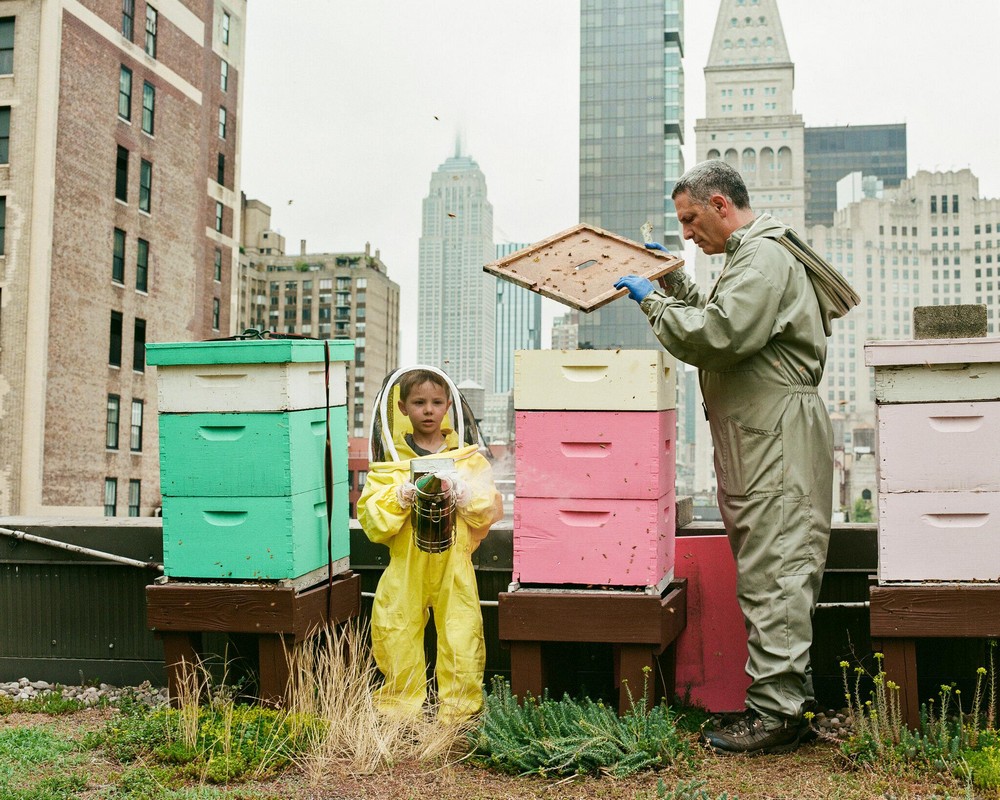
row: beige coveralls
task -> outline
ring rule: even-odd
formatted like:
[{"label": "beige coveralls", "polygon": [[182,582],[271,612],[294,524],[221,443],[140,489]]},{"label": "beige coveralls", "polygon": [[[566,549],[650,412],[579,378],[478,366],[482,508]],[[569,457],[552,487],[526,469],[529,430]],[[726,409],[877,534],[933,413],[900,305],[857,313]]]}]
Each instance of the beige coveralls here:
[{"label": "beige coveralls", "polygon": [[726,265],[707,298],[682,271],[669,274],[670,295],[657,289],[640,303],[658,339],[674,357],[697,367],[713,441],[719,505],[737,567],[737,595],[747,625],[749,657],[746,669],[752,680],[745,703],[768,718],[798,718],[804,702],[813,698],[809,664],[813,611],[818,595],[827,553],[831,520],[833,467],[832,430],[827,410],[817,391],[825,363],[827,345],[820,305],[803,265],[775,240],[788,228],[765,213],[731,235],[726,245]]}]

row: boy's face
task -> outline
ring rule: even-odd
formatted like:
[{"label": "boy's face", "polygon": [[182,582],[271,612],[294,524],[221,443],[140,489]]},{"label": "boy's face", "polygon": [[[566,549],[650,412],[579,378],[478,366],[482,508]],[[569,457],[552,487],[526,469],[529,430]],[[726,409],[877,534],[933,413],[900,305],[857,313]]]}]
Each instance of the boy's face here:
[{"label": "boy's face", "polygon": [[424,435],[433,434],[439,430],[443,419],[450,405],[450,401],[446,389],[430,381],[426,381],[411,389],[407,399],[398,401],[399,411],[410,419],[414,431]]}]

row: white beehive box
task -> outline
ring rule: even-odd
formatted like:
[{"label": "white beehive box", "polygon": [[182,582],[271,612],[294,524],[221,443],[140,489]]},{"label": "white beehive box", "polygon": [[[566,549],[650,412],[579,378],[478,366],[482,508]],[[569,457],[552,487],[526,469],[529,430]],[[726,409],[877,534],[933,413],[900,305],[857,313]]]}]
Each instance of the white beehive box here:
[{"label": "white beehive box", "polygon": [[659,411],[676,408],[676,380],[674,359],[667,353],[657,350],[527,350],[515,352],[514,405],[516,410]]},{"label": "white beehive box", "polygon": [[[327,406],[327,383],[329,387],[329,406],[346,405],[346,362],[354,358],[354,344],[352,340],[323,341],[288,338],[263,340],[230,340],[198,342],[151,343],[146,346],[147,362],[157,367],[158,409],[160,413],[196,413],[279,412],[323,408]],[[329,377],[327,381],[327,356],[329,361]]]}]

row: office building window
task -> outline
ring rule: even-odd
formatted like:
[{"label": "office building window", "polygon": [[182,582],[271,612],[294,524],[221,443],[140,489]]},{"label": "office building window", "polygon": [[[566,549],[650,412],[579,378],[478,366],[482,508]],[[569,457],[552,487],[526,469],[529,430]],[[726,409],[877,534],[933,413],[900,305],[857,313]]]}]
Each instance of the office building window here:
[{"label": "office building window", "polygon": [[0,107],[0,164],[9,164],[10,116],[11,110],[9,106]]},{"label": "office building window", "polygon": [[130,41],[133,39],[134,17],[134,0],[122,0],[122,24],[121,28],[123,36]]},{"label": "office building window", "polygon": [[220,249],[216,248],[214,252],[214,281],[221,281],[222,275],[222,253]]},{"label": "office building window", "polygon": [[123,317],[121,312],[112,311],[110,319],[109,363],[109,365],[120,367],[121,363]]},{"label": "office building window", "polygon": [[222,44],[228,45],[230,41],[231,23],[231,19],[228,13],[224,12],[222,17],[221,34]]},{"label": "office building window", "polygon": [[213,298],[212,315],[212,329],[218,331],[220,324],[220,300],[217,298]]},{"label": "office building window", "polygon": [[136,479],[129,480],[129,516],[136,517],[140,515],[141,480]]},{"label": "office building window", "polygon": [[114,283],[124,284],[125,235],[125,231],[115,228],[114,233],[113,260],[112,279]]},{"label": "office building window", "polygon": [[5,75],[13,74],[14,36],[15,17],[7,17],[0,19],[0,74]]},{"label": "office building window", "polygon": [[224,92],[228,91],[229,63],[222,59],[220,66],[220,86],[222,91]]},{"label": "office building window", "polygon": [[133,370],[137,372],[144,372],[145,364],[146,320],[136,318],[134,324],[133,353]]},{"label": "office building window", "polygon": [[149,245],[147,240],[139,238],[137,242],[136,286],[137,291],[147,292],[148,288]]},{"label": "office building window", "polygon": [[215,221],[215,230],[218,232],[222,232],[223,228],[223,204],[216,200]]},{"label": "office building window", "polygon": [[5,256],[5,231],[6,209],[6,197],[0,195],[0,256]]},{"label": "office building window", "polygon": [[224,186],[225,184],[225,157],[223,153],[219,153],[217,157],[217,173],[216,177],[217,183]]},{"label": "office building window", "polygon": [[129,68],[121,65],[120,72],[119,92],[118,105],[118,116],[126,121],[131,119],[132,72]]},{"label": "office building window", "polygon": [[220,139],[226,139],[226,127],[227,115],[226,108],[219,106],[218,125],[218,135]]},{"label": "office building window", "polygon": [[115,194],[116,199],[127,202],[128,187],[128,169],[129,153],[127,149],[121,146],[117,146],[116,171]]},{"label": "office building window", "polygon": [[132,400],[130,435],[130,450],[133,452],[142,452],[142,447],[143,417],[144,405],[143,400]]},{"label": "office building window", "polygon": [[156,10],[151,6],[147,5],[146,10],[145,43],[145,52],[152,57],[156,58],[157,52],[156,44],[157,32],[157,21],[158,15]]},{"label": "office building window", "polygon": [[149,214],[151,205],[151,192],[152,166],[150,162],[142,159],[140,170],[140,184],[139,209]]},{"label": "office building window", "polygon": [[106,445],[108,449],[118,450],[119,437],[120,401],[119,395],[109,394],[107,401]]},{"label": "office building window", "polygon": [[117,479],[113,478],[105,478],[104,487],[104,515],[111,517],[116,516],[117,492]]},{"label": "office building window", "polygon": [[149,82],[144,82],[143,88],[142,115],[142,130],[149,135],[153,135],[154,131],[155,101],[155,88]]}]

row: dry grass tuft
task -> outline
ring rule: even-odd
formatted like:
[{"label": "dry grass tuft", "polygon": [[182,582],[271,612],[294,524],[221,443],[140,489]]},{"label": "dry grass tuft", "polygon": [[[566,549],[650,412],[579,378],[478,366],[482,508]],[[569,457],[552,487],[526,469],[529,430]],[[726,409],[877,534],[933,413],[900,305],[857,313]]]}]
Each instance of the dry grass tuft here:
[{"label": "dry grass tuft", "polygon": [[313,784],[320,784],[330,773],[343,772],[358,775],[372,774],[398,764],[414,761],[423,763],[452,761],[464,756],[466,736],[474,723],[445,725],[437,721],[434,709],[417,718],[385,714],[376,707],[373,699],[378,673],[367,642],[366,630],[355,621],[337,629],[324,631],[296,649],[290,656],[291,688],[289,710],[294,719],[320,719],[321,724],[313,727],[311,747],[300,765]]}]

